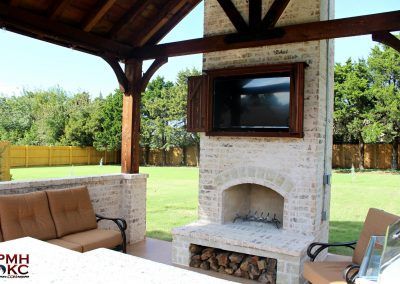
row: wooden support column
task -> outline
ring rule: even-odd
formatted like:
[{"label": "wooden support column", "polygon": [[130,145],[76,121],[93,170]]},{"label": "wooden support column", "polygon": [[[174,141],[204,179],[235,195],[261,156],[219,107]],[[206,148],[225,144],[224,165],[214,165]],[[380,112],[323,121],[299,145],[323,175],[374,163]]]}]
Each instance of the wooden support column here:
[{"label": "wooden support column", "polygon": [[122,173],[130,174],[139,172],[139,150],[140,128],[140,106],[141,88],[140,84],[142,77],[142,61],[133,59],[131,59],[125,62],[125,74],[130,86],[125,90],[123,100],[122,131],[121,166]]}]

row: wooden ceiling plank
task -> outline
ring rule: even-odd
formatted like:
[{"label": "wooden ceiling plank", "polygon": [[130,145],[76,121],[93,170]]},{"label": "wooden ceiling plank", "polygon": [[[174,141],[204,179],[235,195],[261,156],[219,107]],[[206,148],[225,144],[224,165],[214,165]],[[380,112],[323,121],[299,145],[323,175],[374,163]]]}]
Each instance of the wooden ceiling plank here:
[{"label": "wooden ceiling plank", "polygon": [[31,33],[38,35],[42,35],[49,38],[53,38],[55,42],[59,43],[62,42],[71,46],[77,46],[81,49],[97,50],[99,53],[104,52],[110,53],[119,58],[126,58],[132,49],[130,46],[115,42],[106,38],[94,35],[58,22],[50,20],[46,17],[40,16],[19,8],[14,8],[0,2],[0,15],[3,25],[7,28],[16,29]]},{"label": "wooden ceiling plank", "polygon": [[274,45],[337,38],[371,34],[382,31],[400,31],[400,10],[391,12],[362,16],[340,19],[299,24],[278,28],[274,28],[268,31],[264,35],[256,36],[240,41],[229,43],[226,41],[232,36],[237,38],[238,34],[220,35],[171,43],[162,44],[153,46],[146,46],[139,48],[135,48],[130,56],[145,60],[163,57],[168,57],[211,52],[235,49]]},{"label": "wooden ceiling plank", "polygon": [[250,31],[253,30],[257,30],[260,28],[262,19],[262,0],[249,0],[249,21]]},{"label": "wooden ceiling plank", "polygon": [[86,32],[90,32],[95,26],[103,17],[113,6],[115,4],[116,0],[99,0],[97,4],[95,9],[92,11],[84,22],[83,26],[83,30]]},{"label": "wooden ceiling plank", "polygon": [[219,4],[226,14],[231,22],[234,26],[237,31],[243,33],[248,31],[248,26],[247,24],[240,13],[232,2],[231,0],[217,0]]},{"label": "wooden ceiling plank", "polygon": [[272,28],[274,27],[283,13],[290,1],[291,0],[275,0],[272,4],[266,15],[263,20],[262,23],[263,28],[267,29]]},{"label": "wooden ceiling plank", "polygon": [[152,36],[166,24],[187,2],[182,0],[173,0],[175,1],[169,0],[171,1],[167,1],[166,5],[162,7],[159,12],[156,16],[152,23],[150,23],[137,35],[133,41],[133,46],[142,46],[148,42]]},{"label": "wooden ceiling plank", "polygon": [[116,22],[111,29],[108,34],[109,37],[114,38],[118,35],[118,34],[129,22],[137,17],[142,14],[145,9],[148,5],[149,3],[148,1],[138,0],[121,18],[121,19]]},{"label": "wooden ceiling plank", "polygon": [[389,32],[388,31],[385,31],[381,32],[377,32],[372,34],[372,37],[373,41],[379,42],[388,46],[391,47],[399,52],[400,52],[400,39],[395,36]]},{"label": "wooden ceiling plank", "polygon": [[50,20],[56,20],[66,8],[70,5],[73,0],[57,0],[59,1],[55,1],[53,5],[51,7],[48,13]]}]

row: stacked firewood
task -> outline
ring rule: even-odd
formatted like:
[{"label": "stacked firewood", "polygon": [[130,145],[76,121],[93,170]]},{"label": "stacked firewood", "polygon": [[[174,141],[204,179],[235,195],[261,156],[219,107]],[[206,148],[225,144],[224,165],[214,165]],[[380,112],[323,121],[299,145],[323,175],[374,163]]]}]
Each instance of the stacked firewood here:
[{"label": "stacked firewood", "polygon": [[276,259],[262,257],[226,251],[218,249],[191,244],[189,248],[191,255],[190,267],[200,268],[206,270],[211,270],[248,279],[256,280],[262,283],[271,284],[276,284],[276,279],[277,263]]}]

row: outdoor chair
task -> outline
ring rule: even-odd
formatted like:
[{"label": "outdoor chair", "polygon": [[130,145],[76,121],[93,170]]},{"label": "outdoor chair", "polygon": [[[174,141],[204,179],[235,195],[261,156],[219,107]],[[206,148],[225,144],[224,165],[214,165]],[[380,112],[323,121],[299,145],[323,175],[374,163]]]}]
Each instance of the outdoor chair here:
[{"label": "outdoor chair", "polygon": [[[355,279],[357,275],[371,236],[375,235],[382,236],[386,234],[387,227],[399,219],[400,217],[375,208],[370,208],[365,221],[358,241],[339,243],[324,243],[316,242],[311,244],[308,248],[307,253],[311,261],[305,263],[303,275],[305,279],[314,284],[331,284],[354,283]],[[345,256],[329,254],[324,261],[315,261],[317,257],[321,252],[330,247],[347,247],[354,250],[352,256]]]}]

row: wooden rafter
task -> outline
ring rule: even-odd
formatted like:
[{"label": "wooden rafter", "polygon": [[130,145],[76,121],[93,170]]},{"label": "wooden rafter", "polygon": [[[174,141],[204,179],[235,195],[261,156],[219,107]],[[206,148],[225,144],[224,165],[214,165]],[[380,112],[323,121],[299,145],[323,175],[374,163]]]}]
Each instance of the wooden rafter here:
[{"label": "wooden rafter", "polygon": [[194,0],[196,1],[189,2],[184,5],[176,14],[169,19],[169,21],[162,26],[146,43],[146,45],[152,45],[156,44],[176,26],[179,22],[182,19],[194,9],[197,4],[201,2],[201,0]]},{"label": "wooden rafter", "polygon": [[152,22],[147,25],[147,27],[143,27],[142,31],[138,34],[136,38],[133,42],[133,46],[141,46],[147,43],[151,38],[155,34],[168,22],[170,18],[171,18],[185,5],[187,1],[179,0],[169,0],[166,4],[160,11]]},{"label": "wooden rafter", "polygon": [[248,31],[248,26],[247,24],[240,13],[232,2],[231,0],[217,0],[220,6],[221,6],[225,13],[227,15],[231,22],[239,33],[243,33]]},{"label": "wooden rafter", "polygon": [[118,59],[114,57],[110,56],[102,56],[102,57],[110,66],[114,72],[116,76],[120,86],[120,90],[125,93],[126,92],[128,92],[129,88],[129,82],[122,68],[119,63]]},{"label": "wooden rafter", "polygon": [[83,26],[83,30],[86,32],[90,32],[93,28],[103,17],[112,7],[116,1],[117,0],[99,0],[95,8],[93,10],[85,20]]},{"label": "wooden rafter", "polygon": [[66,7],[70,5],[73,0],[58,0],[54,2],[54,3],[51,7],[48,13],[50,20],[54,20],[58,18]]},{"label": "wooden rafter", "polygon": [[145,60],[161,57],[167,57],[219,51],[234,49],[301,42],[362,35],[371,34],[382,31],[396,31],[400,30],[400,11],[389,12],[377,14],[325,21],[306,23],[271,29],[262,34],[254,36],[250,35],[246,36],[236,34],[224,35],[220,35],[171,43],[162,44],[154,46],[146,46],[134,49],[131,56]]},{"label": "wooden rafter", "polygon": [[129,22],[137,17],[142,14],[142,13],[148,5],[148,1],[146,1],[138,0],[113,26],[111,30],[110,30],[108,34],[110,38],[115,38],[118,34]]},{"label": "wooden rafter", "polygon": [[386,45],[391,47],[399,52],[400,52],[400,39],[395,36],[389,32],[387,31],[383,31],[381,32],[377,32],[372,34],[372,37],[373,41],[379,42]]},{"label": "wooden rafter", "polygon": [[253,30],[258,30],[260,27],[261,22],[262,18],[262,0],[249,0],[249,23],[250,31]]},{"label": "wooden rafter", "polygon": [[262,23],[263,28],[268,29],[273,28],[276,24],[286,8],[290,1],[291,0],[275,0],[272,4],[266,15],[263,20]]},{"label": "wooden rafter", "polygon": [[16,30],[20,33],[24,33],[32,36],[33,33],[41,35],[42,37],[49,38],[53,41],[59,44],[62,42],[64,44],[68,43],[69,46],[78,46],[93,51],[90,53],[101,54],[108,53],[119,58],[126,58],[130,53],[132,49],[130,46],[119,43],[72,27],[49,19],[45,17],[37,15],[22,9],[14,8],[0,2],[0,16],[2,24],[7,28],[12,30]]}]

